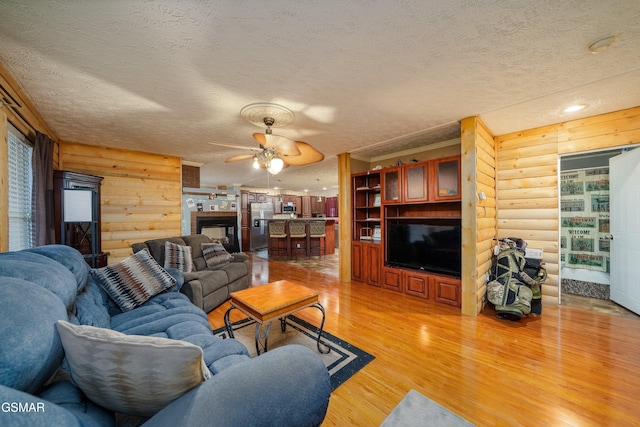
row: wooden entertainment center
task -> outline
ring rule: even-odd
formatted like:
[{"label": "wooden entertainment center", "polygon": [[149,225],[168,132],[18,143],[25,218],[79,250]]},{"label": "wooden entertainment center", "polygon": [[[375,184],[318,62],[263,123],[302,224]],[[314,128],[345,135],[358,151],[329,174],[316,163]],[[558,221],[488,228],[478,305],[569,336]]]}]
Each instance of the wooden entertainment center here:
[{"label": "wooden entertainment center", "polygon": [[386,243],[385,225],[387,221],[454,220],[461,220],[461,199],[460,156],[452,156],[433,160],[424,161],[353,174],[352,178],[352,280],[370,285],[405,293],[413,296],[459,307],[461,306],[461,281],[459,275],[444,274],[425,270],[395,266],[388,262],[389,254],[385,253]]}]

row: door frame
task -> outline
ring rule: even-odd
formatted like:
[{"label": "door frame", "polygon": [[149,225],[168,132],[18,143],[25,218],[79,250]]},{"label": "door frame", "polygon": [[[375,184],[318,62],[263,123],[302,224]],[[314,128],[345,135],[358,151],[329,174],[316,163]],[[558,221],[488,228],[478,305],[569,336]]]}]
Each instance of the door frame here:
[{"label": "door frame", "polygon": [[[558,154],[557,173],[557,177],[558,181],[557,186],[558,210],[558,239],[557,243],[558,247],[558,257],[557,261],[558,269],[558,305],[560,305],[562,296],[562,279],[561,244],[561,220],[562,216],[561,205],[561,195],[560,186],[562,170],[562,160],[571,157],[575,157],[585,155],[618,151],[620,155],[624,149],[634,149],[640,147],[640,141],[639,143],[629,144],[613,147],[609,147],[597,149],[580,151],[564,154]],[[610,156],[614,157],[615,155]]]}]

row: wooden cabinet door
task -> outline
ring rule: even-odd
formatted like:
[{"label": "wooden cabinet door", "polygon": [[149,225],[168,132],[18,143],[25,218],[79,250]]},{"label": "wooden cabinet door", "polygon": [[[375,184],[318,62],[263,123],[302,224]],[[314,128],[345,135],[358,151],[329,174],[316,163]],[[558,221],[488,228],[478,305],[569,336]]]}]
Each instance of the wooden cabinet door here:
[{"label": "wooden cabinet door", "polygon": [[419,162],[421,163],[410,164],[403,166],[403,200],[405,203],[416,202],[426,202],[428,199],[428,173],[427,162]]},{"label": "wooden cabinet door", "polygon": [[454,201],[461,200],[461,173],[460,168],[461,156],[452,156],[445,158],[439,159],[432,161],[430,165],[431,173],[431,191],[430,200],[435,201]]},{"label": "wooden cabinet door", "polygon": [[364,283],[374,286],[381,286],[380,276],[381,256],[381,249],[380,244],[367,243],[363,243],[363,253],[364,257],[363,268]]},{"label": "wooden cabinet door", "polygon": [[303,196],[301,197],[302,211],[302,217],[305,218],[311,218],[311,212],[312,214],[311,205],[311,197],[309,196]]},{"label": "wooden cabinet door", "polygon": [[438,276],[434,275],[433,278],[434,284],[435,300],[438,302],[458,307],[461,307],[461,280],[444,276]]},{"label": "wooden cabinet door", "polygon": [[363,282],[364,278],[363,273],[363,250],[362,243],[353,241],[355,242],[351,242],[352,259],[351,274],[353,281]]},{"label": "wooden cabinet door", "polygon": [[400,167],[385,168],[382,174],[382,203],[402,203],[402,171]]},{"label": "wooden cabinet door", "polygon": [[298,215],[302,215],[302,197],[300,196],[294,196],[295,209],[295,213]]},{"label": "wooden cabinet door", "polygon": [[311,211],[312,215],[315,214],[324,214],[325,212],[325,198],[320,196],[310,196]]},{"label": "wooden cabinet door", "polygon": [[409,295],[420,297],[425,299],[429,299],[430,295],[430,287],[431,279],[430,275],[423,273],[411,271],[406,271],[405,285],[404,292]]},{"label": "wooden cabinet door", "polygon": [[383,281],[382,286],[383,288],[401,292],[403,291],[403,283],[404,279],[403,275],[404,271],[400,269],[395,268],[383,267]]}]

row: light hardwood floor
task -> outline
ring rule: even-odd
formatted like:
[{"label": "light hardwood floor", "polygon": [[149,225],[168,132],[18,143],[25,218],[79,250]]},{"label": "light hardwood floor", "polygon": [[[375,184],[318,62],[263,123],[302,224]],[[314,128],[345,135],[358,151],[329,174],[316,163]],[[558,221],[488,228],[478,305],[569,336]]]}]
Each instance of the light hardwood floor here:
[{"label": "light hardwood floor", "polygon": [[[640,426],[640,318],[614,315],[565,306],[544,306],[542,315],[515,322],[499,320],[489,308],[477,317],[461,316],[459,309],[356,283],[341,283],[334,276],[277,261],[252,256],[254,271],[253,284],[287,279],[321,291],[320,299],[327,312],[326,330],[374,355],[375,359],[332,393],[324,426],[378,426],[408,391],[414,389],[479,426]],[[213,328],[223,326],[223,315],[228,307],[228,302],[208,315]],[[319,320],[318,310],[304,309],[299,315],[312,323]],[[239,320],[242,316],[234,311],[230,319]]]}]

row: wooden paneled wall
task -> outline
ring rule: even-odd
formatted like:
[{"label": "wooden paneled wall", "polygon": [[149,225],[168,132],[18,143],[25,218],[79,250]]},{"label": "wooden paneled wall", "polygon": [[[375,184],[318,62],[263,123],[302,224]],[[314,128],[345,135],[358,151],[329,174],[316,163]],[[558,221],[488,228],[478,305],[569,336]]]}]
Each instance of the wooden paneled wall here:
[{"label": "wooden paneled wall", "polygon": [[559,198],[558,175],[559,155],[617,147],[640,143],[640,107],[544,127],[499,136],[495,137],[497,152],[497,212],[499,237],[519,237],[527,240],[529,247],[543,249],[548,278],[543,288],[543,303],[559,304]]},{"label": "wooden paneled wall", "polygon": [[[497,236],[496,213],[496,157],[494,137],[484,123],[478,117],[471,117],[461,121],[461,145],[462,163],[461,168],[462,190],[462,221],[463,229],[462,240],[463,244],[462,253],[462,314],[476,316],[482,309],[486,292],[486,274],[490,271],[492,254],[493,238]],[[484,193],[484,199],[480,199],[479,193]]]},{"label": "wooden paneled wall", "polygon": [[181,235],[181,158],[74,143],[60,142],[60,169],[100,176],[104,177],[101,189],[102,250],[109,253],[109,265],[118,262],[132,254],[131,244],[147,240]]}]

